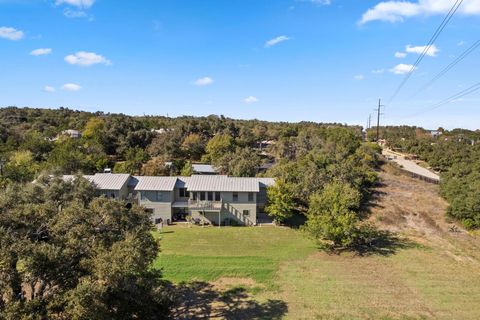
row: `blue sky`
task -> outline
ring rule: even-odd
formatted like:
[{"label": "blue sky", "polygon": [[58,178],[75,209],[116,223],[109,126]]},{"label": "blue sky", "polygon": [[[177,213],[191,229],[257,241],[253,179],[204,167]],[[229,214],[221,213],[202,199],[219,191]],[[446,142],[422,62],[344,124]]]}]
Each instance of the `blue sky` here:
[{"label": "blue sky", "polygon": [[[364,125],[380,97],[387,101],[452,5],[453,0],[413,0],[400,2],[372,0],[161,0],[141,1],[81,0],[0,0],[0,106],[10,105],[55,108],[60,106],[91,111],[121,112],[126,114],[191,115],[223,114],[234,118],[294,121],[338,122]],[[447,128],[462,127],[475,129],[480,127],[480,91],[429,112],[422,112],[434,104],[480,81],[480,47],[433,85],[415,96],[411,96],[438,72],[480,38],[480,0],[465,0],[461,7],[400,93],[386,108],[384,122],[391,124],[413,124],[431,128],[442,126]]]}]

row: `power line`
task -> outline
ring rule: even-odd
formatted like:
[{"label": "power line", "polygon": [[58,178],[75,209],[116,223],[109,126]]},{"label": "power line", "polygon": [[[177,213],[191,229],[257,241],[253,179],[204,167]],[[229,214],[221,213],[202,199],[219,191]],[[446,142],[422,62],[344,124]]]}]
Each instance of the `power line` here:
[{"label": "power line", "polygon": [[467,49],[453,61],[443,69],[436,75],[427,83],[423,86],[414,94],[411,96],[413,97],[417,95],[424,90],[430,86],[436,81],[444,75],[464,59],[471,53],[480,46],[480,40],[477,40],[474,44]]},{"label": "power line", "polygon": [[463,0],[456,0],[456,1],[439,26],[424,49],[402,81],[388,101],[389,105],[398,94],[409,79],[420,63],[426,55],[440,34],[449,22],[460,6],[463,2]]},{"label": "power line", "polygon": [[448,104],[465,96],[473,93],[479,90],[480,90],[480,82],[479,82],[459,92],[437,103],[432,105],[424,110],[421,111],[411,115],[405,117],[413,117],[423,113],[431,111],[440,107],[444,105]]}]

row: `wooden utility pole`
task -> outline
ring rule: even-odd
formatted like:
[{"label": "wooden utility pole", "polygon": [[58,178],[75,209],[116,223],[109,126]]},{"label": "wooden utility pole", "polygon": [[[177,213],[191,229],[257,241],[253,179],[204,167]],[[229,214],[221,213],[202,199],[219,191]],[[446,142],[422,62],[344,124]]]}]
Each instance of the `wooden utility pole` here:
[{"label": "wooden utility pole", "polygon": [[382,115],[381,111],[381,107],[385,107],[382,105],[381,104],[381,99],[379,99],[378,108],[374,110],[377,111],[377,121],[376,136],[376,140],[378,143],[379,139],[379,135],[380,119],[380,115]]}]

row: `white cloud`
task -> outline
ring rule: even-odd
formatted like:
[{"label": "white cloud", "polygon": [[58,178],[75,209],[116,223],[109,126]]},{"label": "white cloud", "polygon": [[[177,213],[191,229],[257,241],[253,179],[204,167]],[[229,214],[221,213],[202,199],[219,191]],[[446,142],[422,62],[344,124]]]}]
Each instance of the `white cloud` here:
[{"label": "white cloud", "polygon": [[111,62],[103,56],[92,52],[79,51],[79,52],[67,56],[63,59],[68,63],[73,65],[86,66],[90,66],[96,64],[112,65],[111,64]]},{"label": "white cloud", "polygon": [[291,38],[287,36],[283,35],[282,35],[267,41],[264,46],[266,48],[268,48],[278,44],[285,41],[291,40]]},{"label": "white cloud", "polygon": [[394,56],[397,58],[404,58],[408,55],[406,53],[402,52],[396,52]]},{"label": "white cloud", "polygon": [[247,104],[251,104],[255,103],[259,101],[256,97],[252,96],[250,96],[246,98],[242,101]]},{"label": "white cloud", "polygon": [[71,83],[67,83],[62,86],[62,90],[69,91],[79,91],[81,88],[81,86],[77,84]]},{"label": "white cloud", "polygon": [[[406,48],[406,52],[411,53],[422,54],[427,47],[428,46],[415,46],[407,45]],[[435,57],[440,50],[434,45],[433,45],[427,50],[428,51],[424,54],[431,57]]]},{"label": "white cloud", "polygon": [[[403,22],[405,18],[408,18],[421,15],[426,16],[431,15],[446,14],[451,8],[454,0],[419,0],[414,2],[410,1],[384,1],[379,3],[372,8],[368,10],[363,14],[359,24],[364,24],[375,20],[391,22]],[[463,4],[458,8],[458,13],[466,15],[480,15],[480,0],[464,0]]]},{"label": "white cloud", "polygon": [[50,48],[38,48],[40,49],[36,49],[30,52],[30,55],[37,56],[43,55],[47,55],[51,53],[52,51],[52,49]]},{"label": "white cloud", "polygon": [[395,74],[406,74],[411,72],[417,69],[416,66],[414,69],[412,64],[399,64],[397,65],[391,69],[389,71]]},{"label": "white cloud", "polygon": [[194,84],[198,86],[205,86],[210,85],[215,81],[210,77],[202,77],[204,78],[200,78],[195,81]]},{"label": "white cloud", "polygon": [[356,80],[364,80],[365,78],[365,76],[361,74],[357,75],[355,75],[354,78]]},{"label": "white cloud", "polygon": [[43,91],[47,92],[52,93],[56,91],[56,89],[52,86],[46,85],[48,86],[44,86]]},{"label": "white cloud", "polygon": [[90,8],[95,2],[95,0],[56,0],[55,3],[56,5],[60,5],[64,4],[80,8]]},{"label": "white cloud", "polygon": [[68,8],[66,8],[63,12],[64,15],[69,18],[83,18],[88,17],[88,15],[85,11],[81,10],[72,10]]},{"label": "white cloud", "polygon": [[372,70],[372,73],[375,74],[383,74],[385,71],[385,69],[375,69],[377,70]]},{"label": "white cloud", "polygon": [[0,38],[2,38],[10,40],[19,40],[23,38],[25,36],[24,35],[23,31],[17,30],[15,28],[9,27],[0,27]]}]

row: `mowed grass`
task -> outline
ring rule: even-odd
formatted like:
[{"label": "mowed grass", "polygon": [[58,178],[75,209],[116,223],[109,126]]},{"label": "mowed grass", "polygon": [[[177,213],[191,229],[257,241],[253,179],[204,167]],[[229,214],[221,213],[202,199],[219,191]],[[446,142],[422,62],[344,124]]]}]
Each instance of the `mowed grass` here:
[{"label": "mowed grass", "polygon": [[254,299],[261,302],[276,298],[286,303],[288,311],[283,317],[291,319],[480,319],[480,265],[476,257],[450,250],[434,245],[414,245],[387,256],[373,255],[361,257],[350,253],[338,255],[322,253],[300,232],[284,228],[269,227],[247,228],[209,228],[174,226],[154,234],[161,239],[162,251],[155,263],[156,267],[163,269],[165,278],[176,282],[198,280],[213,282],[220,278],[250,278],[264,286],[263,290],[250,291]]},{"label": "mowed grass", "polygon": [[478,263],[470,261],[462,261],[435,248],[426,248],[416,247],[403,250],[392,256],[375,256],[361,257],[349,255],[328,255],[320,252],[302,261],[283,265],[279,273],[279,281],[282,285],[282,299],[288,301],[289,311],[288,317],[294,319],[480,319],[480,271]]},{"label": "mowed grass", "polygon": [[316,251],[314,244],[299,231],[286,228],[272,227],[257,227],[253,228],[243,227],[226,227],[222,228],[210,227],[203,228],[199,227],[175,226],[166,227],[161,231],[155,232],[155,236],[161,239],[161,252],[153,265],[162,270],[164,278],[176,282],[195,280],[212,281],[222,277],[251,278],[261,284],[268,286],[274,285],[274,279],[281,263],[305,258]]}]

